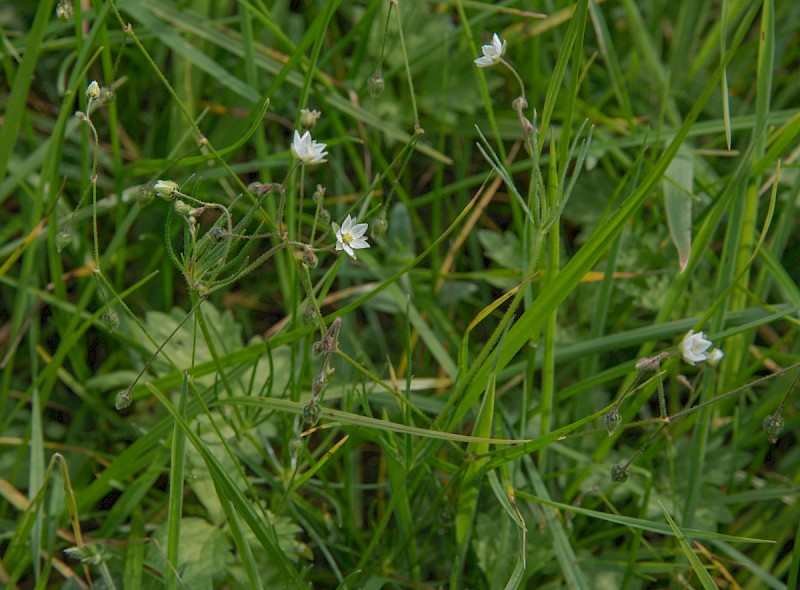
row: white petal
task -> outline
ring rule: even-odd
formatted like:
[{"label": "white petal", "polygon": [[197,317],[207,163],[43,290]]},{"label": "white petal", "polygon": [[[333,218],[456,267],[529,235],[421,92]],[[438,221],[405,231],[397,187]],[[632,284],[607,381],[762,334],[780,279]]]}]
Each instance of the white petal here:
[{"label": "white petal", "polygon": [[352,227],[350,231],[352,238],[359,238],[363,236],[368,228],[368,223],[360,223],[362,224],[357,224]]},{"label": "white petal", "polygon": [[501,41],[497,33],[494,33],[492,39],[492,44],[496,47],[501,47],[502,45]]},{"label": "white petal", "polygon": [[349,215],[345,218],[345,219],[342,225],[342,233],[345,234],[350,234],[354,219]]}]

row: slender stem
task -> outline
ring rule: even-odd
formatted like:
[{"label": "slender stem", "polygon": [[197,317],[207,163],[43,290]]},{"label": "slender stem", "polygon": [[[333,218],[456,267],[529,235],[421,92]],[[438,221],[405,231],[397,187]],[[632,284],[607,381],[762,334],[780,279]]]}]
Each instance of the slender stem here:
[{"label": "slender stem", "polygon": [[406,49],[398,0],[390,0],[390,11],[393,6],[395,12],[401,49],[403,57],[410,95],[410,100],[414,118],[415,128],[421,128],[419,118],[410,66],[407,50]]}]

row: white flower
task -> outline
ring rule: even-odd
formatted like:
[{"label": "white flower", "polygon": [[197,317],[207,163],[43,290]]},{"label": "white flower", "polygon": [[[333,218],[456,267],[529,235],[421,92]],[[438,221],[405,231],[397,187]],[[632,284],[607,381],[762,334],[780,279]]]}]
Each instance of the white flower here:
[{"label": "white flower", "polygon": [[364,236],[369,225],[365,223],[356,224],[356,219],[348,215],[344,221],[341,227],[333,221],[332,226],[336,234],[337,241],[336,250],[343,250],[354,259],[356,259],[355,249],[369,248],[370,246]]},{"label": "white flower", "polygon": [[306,131],[301,137],[295,129],[291,149],[291,153],[305,164],[316,164],[325,162],[327,154],[326,150],[326,144],[318,142],[312,139],[309,131]]},{"label": "white flower", "polygon": [[721,361],[724,356],[724,354],[722,350],[718,348],[714,348],[709,352],[707,360],[708,365],[714,367],[718,365]]},{"label": "white flower", "polygon": [[505,40],[501,40],[496,33],[493,36],[491,45],[482,45],[483,56],[474,60],[475,65],[482,68],[492,66],[500,62],[506,50],[506,44]]},{"label": "white flower", "polygon": [[705,339],[703,332],[696,333],[691,329],[684,337],[680,345],[680,350],[683,357],[684,361],[694,366],[695,363],[704,361],[708,359],[709,355],[706,351],[712,345],[711,341]]},{"label": "white flower", "polygon": [[86,96],[94,101],[100,97],[100,87],[96,80],[92,80],[88,86],[86,90]]}]

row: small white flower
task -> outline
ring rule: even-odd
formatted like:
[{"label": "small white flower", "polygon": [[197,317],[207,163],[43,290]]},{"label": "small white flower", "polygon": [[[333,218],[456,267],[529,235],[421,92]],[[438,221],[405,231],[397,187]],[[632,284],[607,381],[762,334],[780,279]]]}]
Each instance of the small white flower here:
[{"label": "small white flower", "polygon": [[325,162],[327,154],[326,149],[326,144],[318,142],[312,139],[309,131],[306,131],[301,137],[295,129],[291,149],[291,153],[305,164],[316,164]]},{"label": "small white flower", "polygon": [[332,226],[336,234],[337,241],[336,250],[343,250],[354,259],[356,259],[355,249],[369,248],[371,246],[367,243],[367,239],[364,235],[369,225],[365,223],[356,224],[356,219],[348,215],[344,221],[341,227],[336,223],[332,221]]},{"label": "small white flower", "polygon": [[724,354],[722,350],[718,348],[714,348],[709,352],[707,360],[708,365],[714,367],[718,365],[721,361],[724,356]]},{"label": "small white flower", "polygon": [[707,360],[710,356],[706,352],[711,345],[711,341],[705,339],[703,332],[695,333],[691,329],[684,337],[680,345],[680,350],[684,361],[691,365]]},{"label": "small white flower", "polygon": [[501,40],[496,33],[493,36],[491,44],[482,46],[483,56],[474,60],[475,65],[482,68],[492,66],[500,62],[506,50],[506,44],[505,40]]},{"label": "small white flower", "polygon": [[92,80],[88,86],[86,90],[86,95],[89,99],[94,100],[98,99],[100,96],[100,86],[96,80]]}]

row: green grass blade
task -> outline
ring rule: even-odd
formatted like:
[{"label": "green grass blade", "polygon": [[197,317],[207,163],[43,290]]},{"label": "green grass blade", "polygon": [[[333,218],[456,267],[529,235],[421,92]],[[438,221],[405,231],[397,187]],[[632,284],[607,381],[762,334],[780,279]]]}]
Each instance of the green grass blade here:
[{"label": "green grass blade", "polygon": [[659,502],[662,512],[667,520],[670,527],[679,543],[684,556],[688,559],[695,573],[703,586],[707,590],[715,590],[717,587],[713,580],[683,535],[681,530],[670,516],[665,507]]}]

